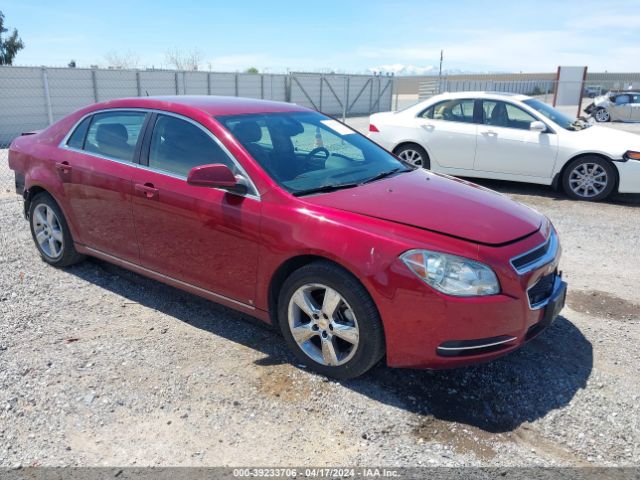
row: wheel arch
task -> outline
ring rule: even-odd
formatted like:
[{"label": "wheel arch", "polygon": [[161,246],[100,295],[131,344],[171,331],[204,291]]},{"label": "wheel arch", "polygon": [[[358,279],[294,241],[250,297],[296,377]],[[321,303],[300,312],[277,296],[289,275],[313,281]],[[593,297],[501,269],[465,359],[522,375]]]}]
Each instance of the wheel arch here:
[{"label": "wheel arch", "polygon": [[396,151],[402,147],[406,146],[407,145],[415,145],[421,148],[426,151],[429,158],[430,159],[432,158],[431,154],[426,146],[413,140],[403,140],[396,144],[391,151],[395,154]]},{"label": "wheel arch", "polygon": [[598,157],[606,161],[612,166],[615,173],[614,186],[614,192],[618,191],[619,180],[620,174],[618,169],[615,164],[616,163],[611,157],[599,152],[581,152],[568,159],[564,164],[559,172],[555,176],[552,183],[553,188],[559,191],[562,187],[562,180],[569,166],[574,160],[586,157]]},{"label": "wheel arch", "polygon": [[278,266],[271,277],[268,287],[268,307],[270,324],[279,331],[279,323],[277,318],[278,312],[278,298],[283,285],[288,277],[297,270],[311,263],[318,261],[323,261],[332,264],[350,274],[360,283],[373,300],[373,297],[369,289],[356,273],[344,265],[326,256],[313,253],[314,254],[302,254],[287,259]]}]

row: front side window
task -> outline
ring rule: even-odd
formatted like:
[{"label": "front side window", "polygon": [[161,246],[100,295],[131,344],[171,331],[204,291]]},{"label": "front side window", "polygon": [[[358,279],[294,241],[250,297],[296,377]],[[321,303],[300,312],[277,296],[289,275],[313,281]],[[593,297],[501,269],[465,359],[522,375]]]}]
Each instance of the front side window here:
[{"label": "front side window", "polygon": [[473,123],[474,101],[473,99],[454,99],[440,102],[430,107],[422,113],[421,117],[437,120],[441,120],[468,123]]},{"label": "front side window", "polygon": [[190,122],[173,116],[158,114],[151,139],[149,154],[149,167],[161,170],[170,173],[186,177],[193,167],[209,164],[225,164],[235,171],[235,164],[224,151],[204,130]]},{"label": "front side window", "polygon": [[135,147],[145,119],[146,114],[143,112],[106,112],[95,114],[92,118],[84,144],[84,150],[120,160],[132,162],[134,157]]},{"label": "front side window", "polygon": [[626,95],[620,95],[615,98],[615,104],[618,105],[624,105],[630,103],[631,99],[630,100],[630,96],[625,94]]},{"label": "front side window", "polygon": [[278,184],[286,190],[296,195],[303,195],[318,191],[352,187],[365,182],[407,171],[409,167],[377,145],[348,127],[317,112],[281,112],[277,113],[248,114],[216,117],[242,145],[245,149]]},{"label": "front side window", "polygon": [[640,94],[637,94],[633,95],[633,103],[638,104],[640,104]]},{"label": "front side window", "polygon": [[522,109],[512,104],[501,101],[487,100],[482,100],[483,123],[487,125],[495,126],[499,127],[529,130],[531,122],[538,120]]}]

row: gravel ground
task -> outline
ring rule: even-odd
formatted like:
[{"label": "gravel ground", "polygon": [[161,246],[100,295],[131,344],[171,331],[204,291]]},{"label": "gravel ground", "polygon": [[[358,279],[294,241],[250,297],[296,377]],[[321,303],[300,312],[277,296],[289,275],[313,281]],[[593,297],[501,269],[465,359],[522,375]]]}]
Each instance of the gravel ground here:
[{"label": "gravel ground", "polygon": [[281,338],[266,327],[238,313],[94,259],[60,271],[39,261],[16,195],[0,193],[0,466],[31,465],[273,465],[497,466],[568,465],[640,465],[640,267],[640,197],[630,195],[600,205],[570,201],[548,188],[485,180],[482,184],[494,188],[550,216],[560,234],[565,254],[561,266],[570,286],[568,306],[554,325],[520,351],[493,362],[469,368],[438,372],[389,369],[381,365],[357,381],[333,382],[295,366]]}]

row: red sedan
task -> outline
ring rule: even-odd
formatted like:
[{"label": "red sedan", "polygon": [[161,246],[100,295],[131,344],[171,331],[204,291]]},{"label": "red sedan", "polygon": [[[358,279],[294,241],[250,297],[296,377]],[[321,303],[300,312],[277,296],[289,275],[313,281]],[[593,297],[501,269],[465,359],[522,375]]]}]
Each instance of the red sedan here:
[{"label": "red sedan", "polygon": [[552,225],[544,216],[486,188],[409,166],[354,130],[322,114],[295,105],[237,98],[180,96],[115,100],[86,107],[36,134],[19,137],[10,145],[9,160],[38,251],[45,262],[62,268],[91,255],[212,300],[276,325],[299,360],[321,373],[342,379],[361,375],[385,356],[387,365],[398,367],[446,368],[495,358],[520,347],[552,322],[564,304],[566,286],[557,270],[561,247]]}]

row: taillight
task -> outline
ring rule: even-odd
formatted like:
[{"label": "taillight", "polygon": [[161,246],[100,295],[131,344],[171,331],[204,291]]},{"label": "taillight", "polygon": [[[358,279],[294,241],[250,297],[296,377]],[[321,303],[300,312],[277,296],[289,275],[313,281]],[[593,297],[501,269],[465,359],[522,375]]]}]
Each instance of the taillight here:
[{"label": "taillight", "polygon": [[375,125],[371,124],[369,124],[369,132],[379,132],[379,130]]}]

